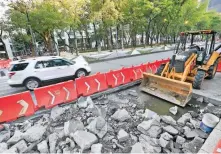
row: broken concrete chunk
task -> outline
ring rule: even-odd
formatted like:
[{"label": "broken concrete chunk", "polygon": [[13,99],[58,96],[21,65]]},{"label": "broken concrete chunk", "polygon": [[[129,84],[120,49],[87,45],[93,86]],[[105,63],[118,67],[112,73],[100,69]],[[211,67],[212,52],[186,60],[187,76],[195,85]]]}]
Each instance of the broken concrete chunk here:
[{"label": "broken concrete chunk", "polygon": [[50,117],[53,121],[55,121],[59,120],[62,114],[64,114],[65,110],[64,108],[58,106],[54,106],[56,107],[52,108],[51,112]]},{"label": "broken concrete chunk", "polygon": [[121,121],[122,122],[127,120],[131,118],[131,117],[128,112],[124,109],[122,109],[117,111],[113,114],[115,115],[112,115],[112,118],[115,120]]},{"label": "broken concrete chunk", "polygon": [[144,134],[147,134],[147,132],[151,127],[152,126],[160,126],[160,123],[157,121],[153,119],[146,121],[144,121],[137,126],[137,129]]},{"label": "broken concrete chunk", "polygon": [[[91,122],[90,123],[86,128],[91,132],[98,135],[99,138],[103,138],[103,137],[107,132],[107,124],[105,120],[101,117],[98,117]],[[103,126],[102,128],[100,127]]]},{"label": "broken concrete chunk", "polygon": [[173,114],[174,115],[176,115],[178,110],[178,107],[176,106],[172,107],[169,109],[169,112]]},{"label": "broken concrete chunk", "polygon": [[70,144],[70,148],[73,149],[75,148],[75,143],[72,139],[68,138],[66,138],[66,144]]},{"label": "broken concrete chunk", "polygon": [[4,142],[2,143],[0,143],[0,153],[2,153],[2,152],[7,150],[8,149],[8,145]]},{"label": "broken concrete chunk", "polygon": [[151,138],[145,135],[141,134],[139,138],[139,142],[140,142],[143,148],[145,153],[157,153],[161,152],[161,147],[157,144],[159,143],[153,143],[153,142],[152,140],[148,140]]},{"label": "broken concrete chunk", "polygon": [[156,115],[158,115],[156,113],[148,109],[146,109],[144,114],[141,116],[147,119],[151,119]]},{"label": "broken concrete chunk", "polygon": [[118,133],[117,139],[118,137],[119,142],[123,142],[128,140],[129,139],[129,135],[125,130],[121,129]]},{"label": "broken concrete chunk", "polygon": [[204,142],[204,139],[201,138],[197,136],[198,137],[195,137],[192,141],[188,143],[184,143],[183,146],[182,145],[184,151],[186,152],[197,153],[200,149]]},{"label": "broken concrete chunk", "polygon": [[169,145],[169,141],[165,140],[164,138],[160,137],[159,142],[160,146],[164,148],[168,146]]},{"label": "broken concrete chunk", "polygon": [[181,153],[181,150],[176,148],[172,148],[171,151],[173,153]]},{"label": "broken concrete chunk", "polygon": [[96,136],[94,134],[84,131],[76,131],[73,136],[74,140],[78,145],[79,146],[80,146],[82,150],[88,149],[90,148],[92,144],[96,143],[98,141]]},{"label": "broken concrete chunk", "polygon": [[193,128],[197,128],[196,129],[200,127],[200,121],[196,120],[191,118],[190,121],[190,123],[195,127]]},{"label": "broken concrete chunk", "polygon": [[139,153],[144,154],[144,151],[141,143],[139,142],[138,142],[132,146],[131,154]]},{"label": "broken concrete chunk", "polygon": [[105,126],[106,122],[104,118],[102,117],[97,117],[96,127],[99,131],[100,130]]},{"label": "broken concrete chunk", "polygon": [[22,140],[23,136],[22,137],[23,133],[18,130],[17,131],[16,129],[14,134],[7,142],[9,145],[17,143],[18,141]]},{"label": "broken concrete chunk", "polygon": [[25,150],[27,149],[27,143],[23,140],[20,141],[11,147],[9,150],[12,149],[16,149],[20,152],[18,153],[21,153]]},{"label": "broken concrete chunk", "polygon": [[148,135],[153,138],[157,138],[162,132],[162,128],[160,126],[156,126],[154,125],[149,128],[151,129],[148,129],[147,134]]},{"label": "broken concrete chunk", "polygon": [[50,153],[55,153],[56,151],[56,146],[58,138],[58,137],[57,133],[52,133],[54,134],[50,134],[49,137],[49,143],[50,149]]},{"label": "broken concrete chunk", "polygon": [[163,127],[163,130],[173,135],[177,135],[179,133],[178,130],[173,127],[169,125],[165,127]]},{"label": "broken concrete chunk", "polygon": [[185,135],[187,139],[191,139],[199,135],[194,131],[190,131],[186,133],[185,134]]},{"label": "broken concrete chunk", "polygon": [[26,131],[23,136],[24,139],[28,142],[34,142],[41,139],[44,134],[46,131],[46,127],[44,126],[39,125],[35,125],[33,126]]},{"label": "broken concrete chunk", "polygon": [[183,127],[184,133],[185,134],[191,131],[191,129],[187,126],[185,126]]},{"label": "broken concrete chunk", "polygon": [[203,103],[204,99],[203,97],[199,97],[199,99],[198,97],[196,101],[202,103]]},{"label": "broken concrete chunk", "polygon": [[176,143],[183,145],[181,144],[185,143],[186,139],[180,136],[177,136],[176,141]]},{"label": "broken concrete chunk", "polygon": [[90,102],[92,101],[90,97],[80,97],[78,100],[77,104],[79,108],[88,108],[86,107],[90,104],[88,103],[92,103]]},{"label": "broken concrete chunk", "polygon": [[41,153],[48,153],[49,152],[48,147],[47,141],[45,140],[41,142],[37,145],[37,146],[38,151]]},{"label": "broken concrete chunk", "polygon": [[140,109],[142,110],[137,110],[136,113],[137,116],[142,117],[144,110]]},{"label": "broken concrete chunk", "polygon": [[188,113],[190,113],[192,117],[192,118],[196,118],[200,115],[199,114],[193,111],[188,111]]},{"label": "broken concrete chunk", "polygon": [[9,140],[10,136],[11,135],[10,130],[3,130],[5,131],[1,131],[0,134],[0,142],[7,142]]},{"label": "broken concrete chunk", "polygon": [[93,144],[91,147],[91,153],[100,154],[102,153],[102,149],[103,145],[99,143],[97,144]]},{"label": "broken concrete chunk", "polygon": [[182,115],[182,117],[180,117],[177,121],[178,124],[182,126],[186,126],[185,125],[189,120],[190,122],[190,120],[192,117],[190,113],[184,113],[186,114]]},{"label": "broken concrete chunk", "polygon": [[65,136],[68,136],[72,133],[74,133],[78,130],[83,130],[84,128],[84,124],[79,120],[73,119],[69,121],[64,123],[64,132]]},{"label": "broken concrete chunk", "polygon": [[31,129],[32,124],[29,120],[25,120],[27,121],[23,122],[23,126],[22,124],[21,131],[23,132],[27,131],[30,127]]},{"label": "broken concrete chunk", "polygon": [[139,140],[140,142],[143,141],[148,142],[151,146],[158,147],[159,147],[158,140],[159,139],[149,137],[149,136],[142,134],[139,136]]},{"label": "broken concrete chunk", "polygon": [[171,125],[176,125],[176,121],[170,116],[162,116],[161,118],[163,122],[164,122]]},{"label": "broken concrete chunk", "polygon": [[169,141],[169,140],[173,139],[173,136],[166,132],[162,133],[160,137],[161,137],[165,140]]}]

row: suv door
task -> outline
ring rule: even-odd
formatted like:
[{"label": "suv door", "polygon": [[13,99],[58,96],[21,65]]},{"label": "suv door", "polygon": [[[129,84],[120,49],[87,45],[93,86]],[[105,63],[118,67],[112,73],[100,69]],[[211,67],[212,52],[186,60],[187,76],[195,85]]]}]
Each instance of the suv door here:
[{"label": "suv door", "polygon": [[59,78],[59,73],[56,67],[55,66],[53,61],[49,60],[47,61],[38,61],[35,66],[35,76],[42,80],[43,81],[52,80],[58,78]]},{"label": "suv door", "polygon": [[70,66],[70,65],[74,65],[73,64],[69,62],[62,59],[56,59],[52,60],[59,73],[59,78],[67,77],[72,76],[74,75],[72,70]]}]

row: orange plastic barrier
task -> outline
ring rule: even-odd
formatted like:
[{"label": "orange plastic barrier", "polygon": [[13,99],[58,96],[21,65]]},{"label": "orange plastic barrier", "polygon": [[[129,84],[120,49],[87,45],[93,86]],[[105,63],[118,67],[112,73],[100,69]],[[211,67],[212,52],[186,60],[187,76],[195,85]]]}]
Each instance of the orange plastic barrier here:
[{"label": "orange plastic barrier", "polygon": [[10,64],[11,60],[0,60],[0,69],[7,68],[11,65]]},{"label": "orange plastic barrier", "polygon": [[114,70],[114,71],[112,70],[109,72],[104,75],[106,75],[106,79],[108,86],[113,87],[119,86],[120,85],[125,84],[131,81],[131,76],[132,68],[123,68],[119,70]]},{"label": "orange plastic barrier", "polygon": [[159,61],[156,61],[152,63],[148,63],[146,64],[147,70],[147,72],[152,73],[154,73],[152,74],[156,73],[157,69],[159,68],[161,64],[164,64],[170,61],[169,57],[168,59],[163,59]]},{"label": "orange plastic barrier", "polygon": [[85,77],[78,78],[75,80],[77,92],[79,97],[80,96],[82,96],[80,95],[86,96],[108,89],[107,82],[106,83],[106,78],[105,74],[97,73],[97,74]]},{"label": "orange plastic barrier", "polygon": [[217,72],[221,72],[221,60],[218,65]]},{"label": "orange plastic barrier", "polygon": [[145,67],[147,66],[142,64],[138,66],[133,67],[135,66],[132,66],[131,70],[132,68],[131,77],[130,75],[131,79],[132,80],[137,80],[142,78],[143,76],[143,72],[146,72],[147,68]]},{"label": "orange plastic barrier", "polygon": [[14,120],[18,118],[19,117],[25,116],[29,116],[33,114],[34,114],[35,110],[34,103],[31,96],[30,92],[28,91],[29,92],[24,92],[8,96],[1,97],[0,100],[0,122],[6,122]]},{"label": "orange plastic barrier", "polygon": [[215,148],[214,149],[213,154],[221,154],[221,139],[220,139],[217,144]]},{"label": "orange plastic barrier", "polygon": [[39,107],[39,108],[44,106],[46,108],[51,108],[59,104],[69,102],[74,100],[77,99],[77,92],[73,81],[66,81],[68,82],[64,82],[48,86],[35,89],[34,92],[37,102],[37,107]]}]

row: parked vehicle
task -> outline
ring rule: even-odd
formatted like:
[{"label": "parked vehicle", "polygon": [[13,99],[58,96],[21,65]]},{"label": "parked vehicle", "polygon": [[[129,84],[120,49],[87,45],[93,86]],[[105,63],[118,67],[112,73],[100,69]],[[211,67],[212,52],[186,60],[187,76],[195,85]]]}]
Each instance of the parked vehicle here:
[{"label": "parked vehicle", "polygon": [[9,78],[8,80],[8,84],[12,87],[21,87],[25,86],[27,89],[32,90],[39,87],[52,82],[54,83],[72,79],[80,77],[89,75],[91,71],[91,69],[88,64],[84,59],[83,57],[78,57],[74,59],[71,61],[61,57],[57,56],[47,56],[43,57],[40,57],[25,59],[20,60],[11,62],[8,74]]}]

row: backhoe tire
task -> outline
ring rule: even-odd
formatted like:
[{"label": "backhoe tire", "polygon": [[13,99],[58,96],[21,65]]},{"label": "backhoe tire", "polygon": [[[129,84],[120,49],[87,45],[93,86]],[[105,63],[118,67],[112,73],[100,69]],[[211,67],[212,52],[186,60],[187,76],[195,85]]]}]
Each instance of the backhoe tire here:
[{"label": "backhoe tire", "polygon": [[157,70],[155,74],[156,75],[162,76],[161,75],[161,74],[165,66],[165,64],[161,64],[159,68]]},{"label": "backhoe tire", "polygon": [[210,66],[209,70],[208,71],[208,77],[207,75],[206,79],[213,79],[215,77],[218,66],[218,61],[217,59],[214,63],[214,65]]},{"label": "backhoe tire", "polygon": [[193,88],[196,89],[201,89],[201,87],[205,77],[205,73],[206,75],[205,71],[199,70],[198,70],[193,82]]}]

